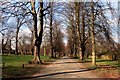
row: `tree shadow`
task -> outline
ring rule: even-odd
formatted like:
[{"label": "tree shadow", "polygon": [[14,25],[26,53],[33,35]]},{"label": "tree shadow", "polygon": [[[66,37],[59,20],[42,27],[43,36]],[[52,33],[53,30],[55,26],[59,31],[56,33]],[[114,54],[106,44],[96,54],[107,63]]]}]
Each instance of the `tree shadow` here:
[{"label": "tree shadow", "polygon": [[[101,60],[96,60],[96,62],[109,62],[114,60],[103,60],[99,59]],[[91,60],[89,61],[85,60],[85,62],[93,62]]]},{"label": "tree shadow", "polygon": [[[40,78],[44,78],[48,76],[53,76],[63,74],[76,73],[80,72],[84,72],[94,70],[97,68],[88,68],[90,69],[85,69],[73,71],[61,72],[53,73],[47,74],[36,76],[27,77],[23,77],[19,78],[20,80],[23,79],[27,79]],[[15,79],[17,78],[12,78]]]},{"label": "tree shadow", "polygon": [[81,63],[79,62],[61,62],[59,63],[53,63],[56,64],[70,64],[77,63]]},{"label": "tree shadow", "polygon": [[109,62],[114,60],[97,60],[97,62]]},{"label": "tree shadow", "polygon": [[[37,71],[43,69],[43,67],[41,65],[37,66],[32,65],[30,66],[25,66],[24,68],[21,66],[7,66],[3,68],[2,69],[2,78],[5,79],[3,78],[7,79],[5,78],[9,79],[7,78],[13,78],[21,77],[25,76],[23,77],[28,76],[32,74],[36,74],[34,73],[39,72]],[[39,69],[38,70],[38,68],[39,68]]]},{"label": "tree shadow", "polygon": [[64,58],[60,58],[60,60],[72,59],[73,58],[66,57]]}]

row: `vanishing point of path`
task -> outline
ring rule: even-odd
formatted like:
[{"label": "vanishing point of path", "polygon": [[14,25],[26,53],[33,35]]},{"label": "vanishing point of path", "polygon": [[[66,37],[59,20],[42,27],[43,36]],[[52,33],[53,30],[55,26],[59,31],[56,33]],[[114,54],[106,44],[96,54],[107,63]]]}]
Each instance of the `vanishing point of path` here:
[{"label": "vanishing point of path", "polygon": [[79,64],[78,59],[71,59],[68,57],[62,57],[62,58],[57,60],[50,65],[47,66],[40,71],[41,72],[35,75],[32,76],[35,76],[31,79],[47,78],[100,78],[91,71],[93,70],[87,69],[85,68],[84,63],[80,63]]}]

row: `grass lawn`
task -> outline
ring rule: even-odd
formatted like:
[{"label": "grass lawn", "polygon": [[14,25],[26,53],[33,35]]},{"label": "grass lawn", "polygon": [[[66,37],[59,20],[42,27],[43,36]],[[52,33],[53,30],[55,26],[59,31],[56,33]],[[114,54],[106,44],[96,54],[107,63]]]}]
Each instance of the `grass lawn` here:
[{"label": "grass lawn", "polygon": [[[96,59],[96,64],[99,65],[108,65],[118,67],[120,67],[120,63],[117,62],[119,61],[108,60],[100,59]],[[85,59],[86,62],[91,62],[93,60],[90,58]]]},{"label": "grass lawn", "polygon": [[[36,73],[40,71],[38,70],[42,70],[40,69],[44,67],[41,66],[41,64],[36,64],[26,65],[28,62],[29,60],[30,62],[33,58],[33,55],[2,55],[2,62],[6,63],[5,64],[5,66],[2,70],[2,74],[3,78],[8,78],[13,77],[11,78],[16,77],[18,77],[23,76],[21,77],[26,76],[28,76]],[[45,57],[46,56],[41,56],[41,60],[47,61],[51,59],[47,56]],[[22,64],[26,64],[25,65],[25,68],[22,68]]]},{"label": "grass lawn", "polygon": [[[99,68],[94,71],[95,73],[101,77],[114,78],[118,77],[119,76],[118,71],[120,68],[120,63],[118,61],[106,60],[100,59],[96,59],[96,64],[97,66],[102,65],[107,65],[117,67],[117,69],[113,70],[111,68],[111,70],[104,68]],[[85,65],[89,67],[92,67],[91,63],[92,59],[91,58],[87,58],[86,60],[85,58]]]}]

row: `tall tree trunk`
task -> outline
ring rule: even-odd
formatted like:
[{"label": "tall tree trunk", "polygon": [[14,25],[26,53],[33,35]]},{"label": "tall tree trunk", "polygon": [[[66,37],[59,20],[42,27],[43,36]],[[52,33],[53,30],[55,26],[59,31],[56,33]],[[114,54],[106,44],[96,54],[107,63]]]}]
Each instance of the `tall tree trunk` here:
[{"label": "tall tree trunk", "polygon": [[34,57],[33,62],[36,63],[40,63],[40,56],[38,54],[38,46],[34,46]]},{"label": "tall tree trunk", "polygon": [[19,27],[17,27],[16,36],[16,45],[15,52],[18,56],[18,39]]},{"label": "tall tree trunk", "polygon": [[40,4],[40,16],[39,14],[40,22],[40,28],[39,35],[37,39],[37,43],[38,51],[38,56],[41,64],[42,62],[40,59],[40,48],[42,41],[43,29],[43,1],[41,1]]},{"label": "tall tree trunk", "polygon": [[83,3],[82,8],[82,36],[81,34],[82,37],[81,42],[81,46],[82,56],[82,60],[84,60],[85,50],[85,44],[86,46],[85,41],[85,11],[84,7],[85,7]]},{"label": "tall tree trunk", "polygon": [[55,52],[55,56],[54,56],[56,59],[57,52]]},{"label": "tall tree trunk", "polygon": [[[79,15],[80,9],[79,11],[80,5],[80,3],[79,2],[75,2],[75,10],[76,22],[77,34],[77,38],[78,36],[77,41],[78,45],[76,45],[79,52],[79,55],[81,55],[81,51],[80,42],[80,37],[81,39],[80,34],[80,28],[79,24],[80,26],[79,22],[80,24]],[[77,53],[76,54],[77,56]]]},{"label": "tall tree trunk", "polygon": [[50,8],[51,6],[50,11],[50,37],[51,49],[51,58],[55,57],[53,55],[53,42],[52,39],[53,41],[52,30],[52,24],[53,18],[52,20],[53,16],[52,9],[53,5],[52,7],[53,3],[54,2],[50,2]]},{"label": "tall tree trunk", "polygon": [[82,50],[82,58],[81,56],[82,62],[84,60],[85,50],[85,45],[84,44],[80,47],[82,48],[81,52]]},{"label": "tall tree trunk", "polygon": [[31,37],[32,35],[31,39],[32,37],[31,42],[31,54],[34,55],[34,32],[32,30],[32,34]]},{"label": "tall tree trunk", "polygon": [[73,24],[74,22],[74,15],[70,16],[72,17],[70,20],[71,30],[72,34],[71,38],[72,36],[72,43],[71,47],[72,45],[71,52],[71,57],[74,57],[75,51],[75,35],[76,37],[75,33],[75,29]]},{"label": "tall tree trunk", "polygon": [[4,53],[4,34],[2,34],[2,50],[1,51],[3,55]]},{"label": "tall tree trunk", "polygon": [[91,0],[91,32],[92,44],[92,64],[95,65],[96,65],[96,59],[95,56],[96,58],[95,53],[95,41],[94,28],[94,4],[93,0]]},{"label": "tall tree trunk", "polygon": [[34,23],[33,28],[34,26],[34,55],[33,62],[36,63],[40,63],[41,61],[40,62],[39,49],[38,39],[37,28],[37,14],[35,8],[35,1],[33,0],[31,0],[31,6],[33,18]]},{"label": "tall tree trunk", "polygon": [[46,47],[44,45],[44,56],[46,56]]},{"label": "tall tree trunk", "polygon": [[11,54],[11,38],[9,41],[9,54]]}]

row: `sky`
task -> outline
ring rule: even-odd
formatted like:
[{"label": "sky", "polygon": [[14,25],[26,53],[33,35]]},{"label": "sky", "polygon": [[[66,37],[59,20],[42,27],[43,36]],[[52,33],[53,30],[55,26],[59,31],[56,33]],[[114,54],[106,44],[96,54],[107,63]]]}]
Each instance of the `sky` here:
[{"label": "sky", "polygon": [[111,19],[110,19],[112,23],[113,24],[111,24],[113,28],[112,27],[113,31],[113,38],[115,41],[116,42],[120,41],[118,39],[118,32],[117,34],[118,26],[118,5],[117,0],[116,2],[112,2],[112,6],[115,7],[117,12],[115,16],[111,16]]},{"label": "sky", "polygon": [[[48,2],[52,2],[50,1],[55,2],[74,2],[74,1],[78,2],[87,1],[85,2],[90,2],[91,0],[44,0],[42,1]],[[6,0],[9,1],[15,1],[22,2],[20,1],[24,2],[22,1],[26,2],[27,1],[31,1],[29,0]],[[120,1],[118,0],[101,0],[101,1],[105,2],[108,1],[113,2]],[[40,2],[41,0],[36,0]],[[1,1],[6,1],[4,0],[0,0]],[[94,1],[99,1],[97,0],[93,0]]]},{"label": "sky", "polygon": [[[113,26],[114,28],[115,26],[115,31],[113,31],[114,36],[112,36],[116,43],[117,41],[118,43],[118,36],[116,32],[117,32],[117,22],[118,22],[116,18],[114,18],[110,20],[114,23]],[[29,27],[22,26],[20,32],[27,34],[25,35],[30,35],[31,31],[27,28]],[[63,25],[65,29],[62,30],[62,32],[65,36],[64,40],[63,40],[66,45],[67,43],[67,36],[66,38],[67,34],[65,25]],[[117,1],[119,0],[107,0],[108,1],[112,2],[112,6],[118,8]],[[2,35],[0,34],[0,41],[2,38],[1,39]],[[106,2],[106,0],[104,0],[101,1]],[[67,0],[66,1],[70,1],[68,0]],[[19,35],[21,35],[20,33]],[[89,0],[89,1],[90,1],[91,0]],[[108,16],[109,16],[109,15],[108,14]],[[64,1],[65,1],[65,0],[64,0]]]}]

